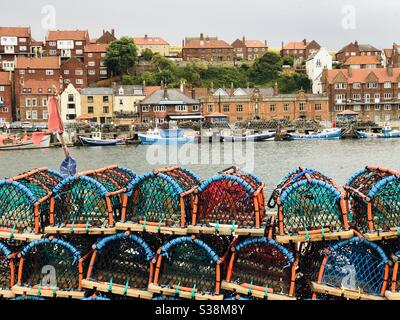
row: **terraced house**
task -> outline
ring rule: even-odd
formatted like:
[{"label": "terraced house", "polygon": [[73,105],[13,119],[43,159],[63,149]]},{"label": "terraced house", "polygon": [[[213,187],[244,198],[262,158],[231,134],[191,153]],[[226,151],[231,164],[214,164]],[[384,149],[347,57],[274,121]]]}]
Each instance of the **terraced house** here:
[{"label": "terraced house", "polygon": [[309,57],[314,53],[312,52],[318,51],[321,47],[315,40],[309,41],[307,41],[307,39],[302,40],[304,41],[298,42],[290,42],[286,43],[286,44],[282,42],[282,47],[280,52],[282,57],[295,57],[296,59],[305,60],[309,59]]},{"label": "terraced house", "polygon": [[226,42],[215,37],[204,36],[204,34],[201,34],[200,37],[190,38],[186,38],[183,42],[182,56],[184,61],[191,61],[195,60],[209,62],[233,62],[235,56],[234,52],[233,47]]},{"label": "terraced house", "polygon": [[46,43],[45,47],[47,56],[58,56],[65,60],[75,57],[79,59],[83,60],[84,56],[84,47],[90,43],[90,39],[88,31],[84,30],[59,30],[55,31],[49,31],[46,37]]},{"label": "terraced house", "polygon": [[380,50],[373,46],[369,44],[360,44],[356,41],[351,43],[350,43],[341,49],[336,53],[336,59],[339,63],[344,64],[348,58],[358,56],[376,56],[380,61],[381,57],[381,50]]},{"label": "terraced house", "polygon": [[89,84],[102,80],[107,79],[109,75],[107,68],[104,64],[104,61],[109,44],[99,43],[95,43],[93,44],[89,44],[85,46],[84,51],[84,61],[85,69],[87,80]]},{"label": "terraced house", "polygon": [[1,127],[4,123],[5,122],[10,122],[13,120],[12,105],[12,81],[11,74],[7,72],[0,72],[0,125]]},{"label": "terraced house", "polygon": [[143,51],[147,50],[146,49],[150,50],[154,53],[158,53],[162,56],[170,56],[170,44],[166,41],[160,37],[149,37],[147,34],[143,37],[135,37],[133,38],[134,42],[138,48],[139,52],[139,55],[142,55]]},{"label": "terraced house", "polygon": [[259,40],[247,40],[244,36],[242,39],[238,39],[233,42],[232,47],[234,48],[235,58],[240,60],[241,59],[252,61],[263,56],[268,50],[267,41],[263,42]]},{"label": "terraced house", "polygon": [[400,119],[400,68],[390,68],[362,69],[346,69],[324,70],[324,92],[328,93],[331,118],[335,119],[338,113],[348,110],[358,113],[360,117],[368,118],[377,123],[387,122]]},{"label": "terraced house", "polygon": [[112,122],[113,118],[113,111],[114,97],[112,88],[86,88],[81,91],[81,118],[86,120],[90,120],[99,124],[107,124]]},{"label": "terraced house", "polygon": [[15,56],[29,56],[31,53],[31,44],[32,40],[30,27],[0,27],[0,70],[9,71],[14,71],[15,61]]}]

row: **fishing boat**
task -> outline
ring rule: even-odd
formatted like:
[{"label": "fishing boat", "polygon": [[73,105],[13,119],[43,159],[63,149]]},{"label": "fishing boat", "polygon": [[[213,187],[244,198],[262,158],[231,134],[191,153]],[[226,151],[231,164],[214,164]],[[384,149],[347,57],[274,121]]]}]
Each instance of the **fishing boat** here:
[{"label": "fishing boat", "polygon": [[119,139],[103,139],[102,137],[102,133],[100,132],[95,132],[93,133],[92,133],[90,138],[88,137],[79,136],[79,138],[81,142],[84,146],[113,146],[124,143],[123,139],[117,138]]},{"label": "fishing boat", "polygon": [[342,129],[338,128],[332,128],[330,129],[326,129],[313,132],[309,132],[308,134],[290,133],[287,134],[287,139],[290,140],[322,140],[339,139],[342,137],[343,133]]},{"label": "fishing boat", "polygon": [[393,130],[390,125],[385,125],[383,128],[381,133],[375,133],[359,131],[355,130],[354,132],[357,136],[358,138],[365,139],[379,139],[396,138],[400,138],[400,130]]},{"label": "fishing boat", "polygon": [[27,139],[20,140],[10,137],[2,137],[2,143],[0,146],[0,151],[22,150],[33,149],[40,149],[49,148],[50,146],[51,136],[49,135],[44,135],[43,137],[38,144],[35,144],[35,143],[31,138]]},{"label": "fishing boat", "polygon": [[259,133],[247,132],[242,135],[230,134],[226,134],[222,133],[221,136],[221,142],[257,142],[270,141],[274,141],[276,136],[276,132],[267,132]]},{"label": "fishing boat", "polygon": [[145,145],[158,144],[180,144],[191,143],[195,142],[195,136],[189,136],[185,135],[185,130],[181,129],[170,129],[160,130],[157,128],[152,130],[148,130],[146,134],[139,134],[139,139],[141,143]]}]

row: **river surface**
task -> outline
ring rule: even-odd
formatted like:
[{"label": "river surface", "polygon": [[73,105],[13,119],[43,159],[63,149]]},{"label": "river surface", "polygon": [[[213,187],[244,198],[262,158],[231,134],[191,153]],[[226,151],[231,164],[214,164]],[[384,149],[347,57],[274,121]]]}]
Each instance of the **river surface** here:
[{"label": "river surface", "polygon": [[[205,179],[232,165],[239,165],[255,173],[266,183],[267,191],[271,192],[281,179],[285,175],[299,166],[303,166],[315,168],[332,177],[339,185],[343,185],[356,171],[368,165],[381,166],[400,171],[400,139],[386,140],[356,140],[269,142],[244,144],[238,143],[190,145],[169,148],[163,147],[133,146],[101,147],[88,148],[82,147],[71,148],[71,154],[78,164],[78,171],[101,168],[110,165],[116,165],[133,169],[137,174],[142,174],[155,168],[166,167],[174,165],[181,165],[195,172],[200,178]],[[64,156],[61,149],[49,149],[45,150],[0,151],[0,177],[11,177],[28,170],[42,167],[46,167],[58,170]]]}]

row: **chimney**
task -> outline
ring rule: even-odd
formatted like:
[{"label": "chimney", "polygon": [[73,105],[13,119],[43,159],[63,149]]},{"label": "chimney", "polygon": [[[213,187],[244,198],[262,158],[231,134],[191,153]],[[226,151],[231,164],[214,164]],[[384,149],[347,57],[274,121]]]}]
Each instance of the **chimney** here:
[{"label": "chimney", "polygon": [[202,32],[200,35],[200,40],[204,40],[204,34]]},{"label": "chimney", "polygon": [[282,40],[281,44],[281,48],[283,51],[284,47],[284,42]]},{"label": "chimney", "polygon": [[117,91],[117,83],[116,82],[112,82],[112,89],[114,93],[114,95]]},{"label": "chimney", "polygon": [[305,38],[303,41],[304,46],[305,45],[307,45],[307,40]]},{"label": "chimney", "polygon": [[358,45],[358,41],[356,39],[354,43],[357,47]]},{"label": "chimney", "polygon": [[143,86],[143,90],[145,90],[146,86],[146,82],[144,79],[142,85]]},{"label": "chimney", "polygon": [[276,96],[280,95],[279,94],[279,88],[278,83],[279,82],[275,81],[274,87],[274,91],[273,95]]},{"label": "chimney", "polygon": [[166,86],[164,89],[164,97],[163,95],[164,99],[164,100],[168,100],[168,89]]},{"label": "chimney", "polygon": [[242,40],[245,45],[246,40],[245,36],[243,36],[243,40]]},{"label": "chimney", "polygon": [[182,40],[182,47],[185,47],[185,40]]},{"label": "chimney", "polygon": [[234,96],[235,88],[234,89],[234,84],[235,83],[231,82],[230,95],[230,96]]},{"label": "chimney", "polygon": [[146,39],[144,40],[147,40],[148,36],[146,33],[144,38]]},{"label": "chimney", "polygon": [[191,91],[192,97],[192,99],[195,100],[196,98],[196,91],[194,87],[193,86]]},{"label": "chimney", "polygon": [[161,89],[164,89],[164,82],[165,81],[161,80]]},{"label": "chimney", "polygon": [[116,37],[115,36],[115,29],[112,29],[111,32],[112,36]]},{"label": "chimney", "polygon": [[183,94],[184,90],[184,82],[185,81],[181,80],[180,85],[180,90]]},{"label": "chimney", "polygon": [[211,81],[211,90],[210,90],[213,94],[214,92],[214,83],[215,82]]}]

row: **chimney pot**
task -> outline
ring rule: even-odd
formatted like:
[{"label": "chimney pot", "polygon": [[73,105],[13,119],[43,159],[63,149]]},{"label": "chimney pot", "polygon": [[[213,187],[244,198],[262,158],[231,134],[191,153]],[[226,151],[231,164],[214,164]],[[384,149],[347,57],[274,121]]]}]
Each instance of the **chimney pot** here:
[{"label": "chimney pot", "polygon": [[204,40],[204,34],[202,32],[200,35],[200,40]]},{"label": "chimney pot", "polygon": [[278,96],[279,94],[279,88],[277,80],[274,85],[274,96]]}]

